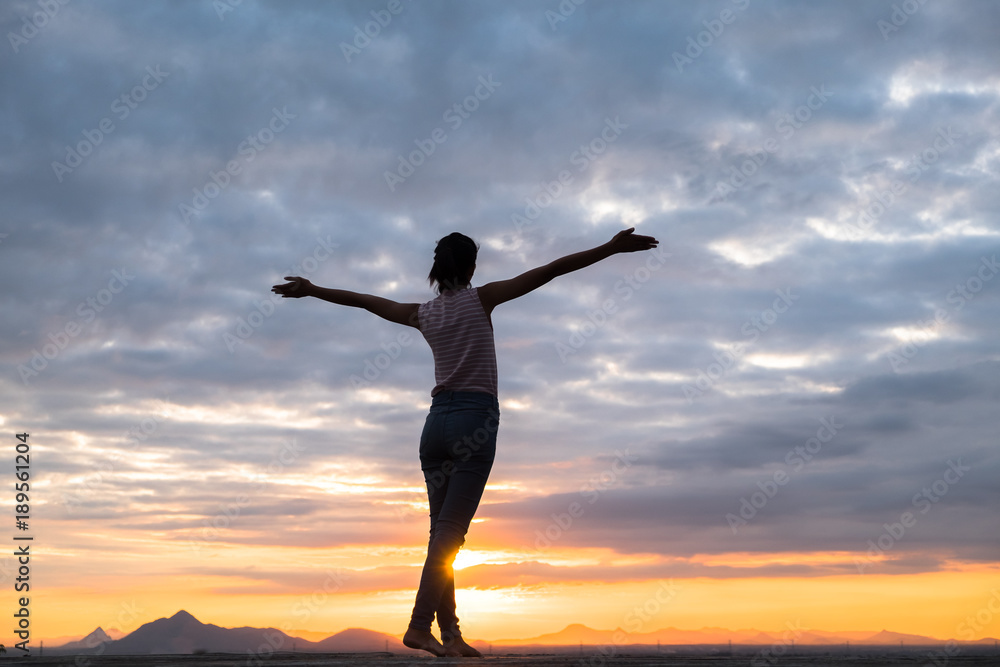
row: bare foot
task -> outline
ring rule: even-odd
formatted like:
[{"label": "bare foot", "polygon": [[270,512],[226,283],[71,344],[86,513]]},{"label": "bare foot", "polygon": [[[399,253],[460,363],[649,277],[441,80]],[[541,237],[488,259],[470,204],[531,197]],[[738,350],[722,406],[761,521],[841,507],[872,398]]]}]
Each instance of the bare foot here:
[{"label": "bare foot", "polygon": [[476,649],[466,643],[462,637],[457,637],[450,642],[450,647],[458,651],[461,657],[472,657],[483,658],[482,654]]},{"label": "bare foot", "polygon": [[424,650],[438,657],[459,657],[463,654],[454,649],[447,649],[430,633],[408,628],[402,640],[404,645],[410,648]]}]

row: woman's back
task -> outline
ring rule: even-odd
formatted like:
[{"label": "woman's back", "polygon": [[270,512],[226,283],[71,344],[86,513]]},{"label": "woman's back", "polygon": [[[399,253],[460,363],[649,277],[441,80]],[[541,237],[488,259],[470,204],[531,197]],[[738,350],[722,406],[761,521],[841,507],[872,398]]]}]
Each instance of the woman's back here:
[{"label": "woman's back", "polygon": [[485,392],[497,397],[497,368],[492,324],[481,303],[477,288],[443,291],[437,298],[419,305],[418,314],[419,328],[430,346],[434,357],[436,384],[430,395],[434,396],[443,390]]}]

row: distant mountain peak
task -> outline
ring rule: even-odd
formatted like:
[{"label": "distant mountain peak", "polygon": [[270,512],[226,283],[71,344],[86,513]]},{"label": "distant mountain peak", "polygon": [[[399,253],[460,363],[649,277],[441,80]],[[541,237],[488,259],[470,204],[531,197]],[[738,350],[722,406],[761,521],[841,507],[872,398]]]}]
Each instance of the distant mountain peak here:
[{"label": "distant mountain peak", "polygon": [[904,642],[912,644],[930,644],[940,641],[927,636],[896,632],[884,629],[859,643],[874,644],[894,644],[900,642]]},{"label": "distant mountain peak", "polygon": [[92,649],[106,642],[110,642],[114,641],[103,629],[102,627],[98,627],[93,631],[82,639],[66,643],[63,647],[69,649]]},{"label": "distant mountain peak", "polygon": [[170,620],[177,620],[181,621],[186,620],[192,620],[197,622],[196,618],[188,612],[182,609],[177,612],[172,616],[171,615]]},{"label": "distant mountain peak", "polygon": [[103,629],[103,628],[99,626],[92,632],[84,638],[84,640],[91,639],[96,639],[99,641],[111,641],[111,639]]}]

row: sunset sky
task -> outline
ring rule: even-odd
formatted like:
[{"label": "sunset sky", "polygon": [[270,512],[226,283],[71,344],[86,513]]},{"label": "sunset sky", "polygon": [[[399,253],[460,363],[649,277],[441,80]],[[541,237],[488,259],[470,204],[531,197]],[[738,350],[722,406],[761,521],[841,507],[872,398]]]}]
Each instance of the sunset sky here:
[{"label": "sunset sky", "polygon": [[[30,529],[14,529],[14,489],[7,486],[8,537],[31,534],[31,643],[83,636],[99,626],[126,632],[182,609],[216,626],[272,626],[314,640],[354,626],[401,635],[407,626],[426,546],[428,508],[416,450],[434,382],[432,353],[418,331],[315,299],[279,301],[269,290],[286,275],[411,303],[434,298],[426,280],[436,239],[459,230],[482,244],[473,285],[501,279],[601,243],[628,226],[661,240],[658,253],[619,254],[494,311],[501,417],[496,464],[457,567],[459,615],[467,638],[492,640],[538,636],[575,623],[639,633],[667,627],[897,631],[963,639],[1000,636],[1000,614],[987,610],[1000,587],[1000,418],[1000,223],[1000,4],[988,2],[718,0],[694,3],[584,1],[150,2],[76,0],[1,4],[0,218],[0,416],[13,476],[16,432],[31,434]],[[0,563],[7,620],[17,607],[15,558]],[[9,622],[0,643],[15,642]]]}]

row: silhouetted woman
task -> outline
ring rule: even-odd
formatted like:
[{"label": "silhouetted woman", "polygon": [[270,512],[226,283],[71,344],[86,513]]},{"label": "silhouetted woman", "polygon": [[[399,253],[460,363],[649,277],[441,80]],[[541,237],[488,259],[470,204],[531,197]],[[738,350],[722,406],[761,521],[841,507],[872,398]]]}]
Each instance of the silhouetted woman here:
[{"label": "silhouetted woman", "polygon": [[[336,304],[363,308],[387,320],[419,329],[432,349],[435,367],[435,382],[430,409],[420,438],[419,457],[427,488],[430,510],[430,540],[411,619],[403,644],[441,656],[481,657],[480,653],[461,638],[456,612],[453,561],[462,545],[485,488],[494,459],[499,418],[496,360],[491,315],[496,306],[528,293],[556,277],[583,268],[617,253],[647,250],[658,246],[654,237],[635,235],[632,227],[615,235],[610,241],[594,248],[571,254],[507,280],[492,282],[477,288],[471,287],[479,247],[468,236],[455,232],[438,241],[429,278],[432,287],[437,285],[438,297],[424,303],[400,303],[376,296],[319,287],[300,277],[286,277],[289,283],[272,287],[272,291],[284,297],[316,297]],[[441,643],[430,632],[435,615],[441,632]]]}]

